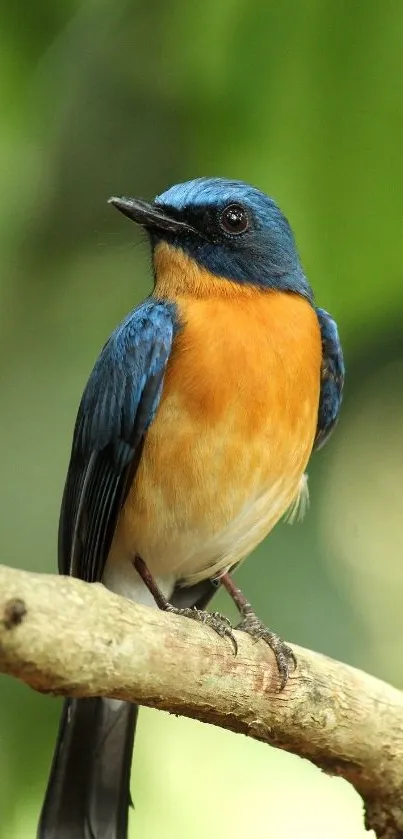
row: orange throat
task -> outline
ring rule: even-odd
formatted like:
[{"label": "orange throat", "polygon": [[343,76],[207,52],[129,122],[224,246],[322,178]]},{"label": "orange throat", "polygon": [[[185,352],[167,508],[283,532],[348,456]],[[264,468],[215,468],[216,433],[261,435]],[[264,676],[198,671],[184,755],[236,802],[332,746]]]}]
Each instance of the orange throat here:
[{"label": "orange throat", "polygon": [[231,298],[236,297],[249,298],[263,292],[259,288],[251,284],[232,281],[224,277],[216,276],[201,266],[180,248],[161,242],[156,246],[153,256],[155,279],[154,296],[169,299],[189,296],[195,299],[203,299],[216,297]]}]

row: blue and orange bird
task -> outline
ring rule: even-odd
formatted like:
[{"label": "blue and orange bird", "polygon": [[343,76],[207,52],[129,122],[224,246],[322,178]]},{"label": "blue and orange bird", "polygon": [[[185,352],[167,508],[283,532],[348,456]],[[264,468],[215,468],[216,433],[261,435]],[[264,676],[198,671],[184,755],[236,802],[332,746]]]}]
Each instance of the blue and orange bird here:
[{"label": "blue and orange bird", "polygon": [[[302,270],[290,226],[274,201],[257,189],[238,181],[202,178],[172,187],[150,203],[132,198],[111,198],[110,203],[148,232],[153,256],[154,288],[151,296],[125,318],[105,344],[85,388],[77,418],[59,525],[59,572],[103,584],[122,596],[202,620],[237,645],[227,619],[203,611],[220,583],[228,590],[242,615],[239,628],[268,643],[276,656],[281,688],[295,664],[290,648],[260,622],[229,574],[263,539],[286,512],[302,503],[307,490],[305,470],[311,453],[326,441],[339,415],[345,368],[336,324],[327,312],[315,306],[312,290]],[[130,768],[136,721],[136,707],[125,702],[100,698],[66,700],[37,839],[127,839],[130,798]]]}]

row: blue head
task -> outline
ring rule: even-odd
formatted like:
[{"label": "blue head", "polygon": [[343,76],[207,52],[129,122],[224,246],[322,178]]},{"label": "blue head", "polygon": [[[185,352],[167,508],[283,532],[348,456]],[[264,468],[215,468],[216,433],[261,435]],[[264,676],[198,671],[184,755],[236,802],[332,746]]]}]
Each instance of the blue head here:
[{"label": "blue head", "polygon": [[115,206],[147,229],[154,247],[163,242],[182,251],[200,266],[212,274],[239,283],[298,293],[312,301],[312,291],[302,270],[290,225],[272,198],[253,187],[240,181],[217,178],[199,178],[172,187],[157,197],[151,205],[136,199],[110,199]]}]

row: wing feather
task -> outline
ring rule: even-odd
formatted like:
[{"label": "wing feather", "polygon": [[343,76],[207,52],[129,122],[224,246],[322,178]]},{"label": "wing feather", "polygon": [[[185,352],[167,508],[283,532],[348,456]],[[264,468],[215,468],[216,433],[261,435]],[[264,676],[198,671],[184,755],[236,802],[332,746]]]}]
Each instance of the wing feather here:
[{"label": "wing feather", "polygon": [[89,379],[82,398],[75,426],[71,456],[62,503],[59,526],[59,569],[61,573],[74,575],[91,582],[101,579],[121,508],[140,459],[145,435],[159,404],[166,369],[174,336],[179,327],[175,305],[166,302],[149,300],[132,312],[115,331],[103,349]]},{"label": "wing feather", "polygon": [[336,322],[326,311],[320,308],[315,308],[320,326],[322,342],[322,359],[321,382],[317,429],[314,444],[314,450],[321,448],[327,441],[337,422],[342,402],[345,370],[343,355]]}]

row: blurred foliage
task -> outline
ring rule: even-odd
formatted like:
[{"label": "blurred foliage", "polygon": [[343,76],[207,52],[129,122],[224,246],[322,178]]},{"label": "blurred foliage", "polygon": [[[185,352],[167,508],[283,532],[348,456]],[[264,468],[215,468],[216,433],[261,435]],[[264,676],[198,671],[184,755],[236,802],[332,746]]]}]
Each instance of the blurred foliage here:
[{"label": "blurred foliage", "polygon": [[[1,481],[1,555],[4,562],[27,568],[54,570],[58,511],[77,405],[93,361],[111,329],[150,289],[149,255],[137,232],[105,204],[112,192],[152,196],[174,182],[199,175],[216,174],[249,180],[275,196],[293,224],[307,272],[320,302],[337,317],[345,347],[348,372],[345,409],[336,435],[310,466],[311,510],[303,526],[279,526],[237,577],[262,617],[284,636],[367,669],[400,685],[403,680],[401,655],[403,573],[399,548],[403,534],[402,495],[403,261],[402,257],[403,131],[403,6],[390,0],[369,0],[364,4],[325,0],[173,0],[164,4],[151,0],[37,0],[32,5],[2,1],[0,6],[1,156],[0,244],[3,264],[0,280]],[[237,736],[144,710],[135,757],[133,834],[149,839],[160,836],[267,836],[268,826],[275,837],[358,839],[364,836],[359,799],[342,781],[330,780],[303,762]],[[9,839],[32,838],[52,753],[60,704],[3,678],[0,682],[0,836]],[[226,610],[229,604],[220,593],[216,607]]]}]

